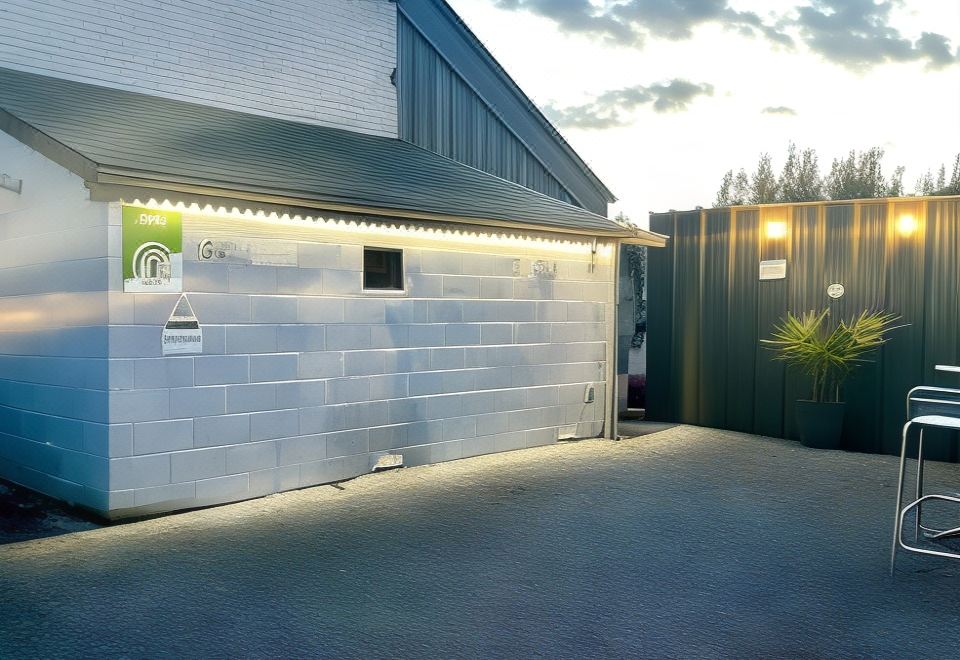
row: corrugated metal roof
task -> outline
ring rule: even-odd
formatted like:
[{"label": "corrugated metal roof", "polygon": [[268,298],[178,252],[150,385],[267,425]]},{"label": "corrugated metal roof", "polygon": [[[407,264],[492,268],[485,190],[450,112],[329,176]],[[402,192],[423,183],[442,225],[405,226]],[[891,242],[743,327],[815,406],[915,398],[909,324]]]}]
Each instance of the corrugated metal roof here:
[{"label": "corrugated metal roof", "polygon": [[[616,197],[606,186],[500,64],[477,36],[446,0],[399,0],[398,5],[404,15],[426,34],[438,38],[434,43],[460,74],[478,89],[478,94],[500,112],[509,112],[511,129],[523,133],[528,147],[537,152],[544,150],[553,156],[549,160],[564,170],[561,180],[570,186],[569,173],[557,160],[556,155],[550,145],[537,138],[529,126],[519,127],[528,118],[548,136],[549,143],[553,143],[570,160],[570,164],[584,176],[607,202],[617,202]],[[502,91],[486,74],[487,68],[503,86]],[[459,28],[453,32],[444,28],[448,23]],[[523,108],[518,115],[517,108]]]},{"label": "corrugated metal roof", "polygon": [[163,183],[188,184],[225,192],[234,191],[280,196],[289,199],[381,210],[386,216],[392,210],[496,223],[520,224],[587,234],[647,235],[640,230],[627,229],[616,222],[456,162],[402,141],[255,115],[15,71],[0,68],[0,108],[41,134],[0,118],[0,126],[42,152],[57,143],[73,151],[76,162],[90,161],[77,173],[94,181],[147,180],[161,187]]}]

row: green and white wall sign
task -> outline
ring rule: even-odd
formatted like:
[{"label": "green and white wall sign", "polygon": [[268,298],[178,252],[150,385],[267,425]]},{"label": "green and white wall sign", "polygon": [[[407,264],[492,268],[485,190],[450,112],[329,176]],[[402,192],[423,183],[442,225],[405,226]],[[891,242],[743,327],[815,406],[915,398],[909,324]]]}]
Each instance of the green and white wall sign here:
[{"label": "green and white wall sign", "polygon": [[182,291],[182,220],[180,212],[124,205],[122,209],[122,247],[124,292],[149,292],[166,293]]}]

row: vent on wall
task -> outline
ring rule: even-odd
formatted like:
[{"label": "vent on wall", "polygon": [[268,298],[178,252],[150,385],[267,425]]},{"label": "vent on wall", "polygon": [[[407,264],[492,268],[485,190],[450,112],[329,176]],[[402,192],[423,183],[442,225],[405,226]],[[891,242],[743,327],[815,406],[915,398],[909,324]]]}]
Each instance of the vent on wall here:
[{"label": "vent on wall", "polygon": [[0,175],[0,188],[6,189],[18,194],[20,194],[22,190],[22,179],[13,179],[4,173]]},{"label": "vent on wall", "polygon": [[380,456],[379,456],[376,462],[371,469],[374,472],[378,472],[386,470],[394,469],[403,467],[403,458],[402,454],[385,454]]}]

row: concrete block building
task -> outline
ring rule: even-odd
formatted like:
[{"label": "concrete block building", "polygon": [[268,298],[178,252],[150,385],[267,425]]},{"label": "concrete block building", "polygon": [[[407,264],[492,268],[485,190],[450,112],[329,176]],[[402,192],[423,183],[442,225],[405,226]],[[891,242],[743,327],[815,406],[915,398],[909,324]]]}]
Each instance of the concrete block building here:
[{"label": "concrete block building", "polygon": [[623,241],[662,246],[664,238],[607,219],[609,192],[442,0],[339,0],[218,3],[201,0],[146,0],[104,9],[96,3],[12,0],[0,34],[0,476],[115,519],[233,501],[355,477],[384,460],[414,465],[612,433],[617,254]]}]

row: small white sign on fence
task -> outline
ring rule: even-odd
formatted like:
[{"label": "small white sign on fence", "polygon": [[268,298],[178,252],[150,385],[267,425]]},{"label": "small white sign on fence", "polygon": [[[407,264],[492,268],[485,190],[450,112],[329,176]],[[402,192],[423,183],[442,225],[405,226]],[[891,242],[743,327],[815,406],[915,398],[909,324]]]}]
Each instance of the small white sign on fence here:
[{"label": "small white sign on fence", "polygon": [[759,274],[759,280],[772,280],[785,279],[786,275],[786,259],[779,259],[777,260],[760,261]]}]

